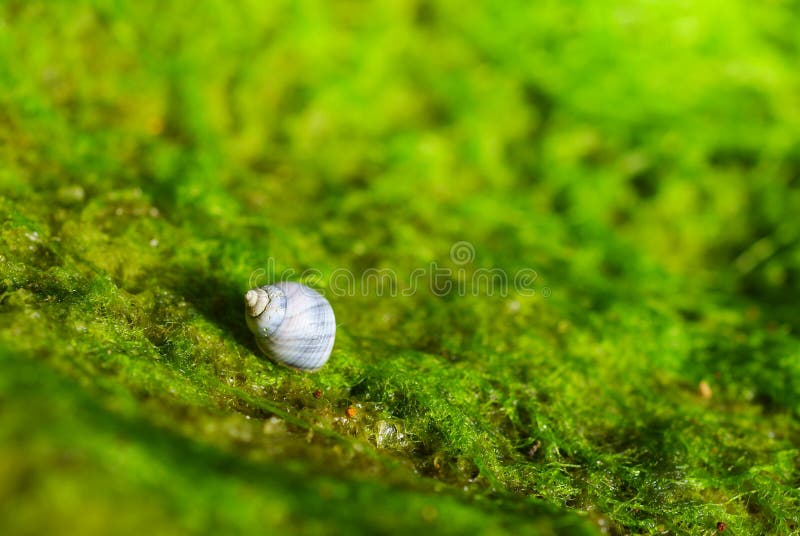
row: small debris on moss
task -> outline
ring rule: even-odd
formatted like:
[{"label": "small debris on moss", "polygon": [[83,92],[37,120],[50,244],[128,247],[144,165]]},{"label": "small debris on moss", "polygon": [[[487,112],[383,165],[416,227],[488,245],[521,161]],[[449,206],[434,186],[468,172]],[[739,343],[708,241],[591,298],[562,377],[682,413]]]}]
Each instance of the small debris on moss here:
[{"label": "small debris on moss", "polygon": [[699,383],[698,389],[700,396],[704,399],[708,400],[712,398],[712,389],[707,381],[704,380]]},{"label": "small debris on moss", "polygon": [[530,459],[534,458],[541,446],[541,441],[537,439],[531,446],[528,450],[527,453],[527,457]]}]

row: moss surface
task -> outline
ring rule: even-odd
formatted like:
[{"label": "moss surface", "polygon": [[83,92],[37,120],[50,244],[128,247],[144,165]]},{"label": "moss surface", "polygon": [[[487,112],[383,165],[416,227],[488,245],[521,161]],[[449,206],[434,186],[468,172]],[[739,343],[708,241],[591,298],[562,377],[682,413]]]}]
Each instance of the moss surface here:
[{"label": "moss surface", "polygon": [[[0,2],[0,518],[5,534],[360,533],[713,533],[721,521],[729,534],[791,534],[800,528],[800,74],[800,12],[796,2],[613,2],[339,2],[95,2]],[[259,354],[244,323],[242,293],[253,283],[264,284],[286,269],[328,295],[340,325],[332,359],[318,374],[304,374],[276,366]],[[390,297],[375,284],[346,296],[338,291],[342,269],[359,276],[372,269],[394,271],[401,293]],[[531,276],[525,292],[494,292],[468,284],[484,269]],[[450,253],[459,240],[471,243],[469,263]],[[431,287],[429,277],[434,262],[451,273]],[[415,292],[407,292],[413,273],[427,271]]]}]

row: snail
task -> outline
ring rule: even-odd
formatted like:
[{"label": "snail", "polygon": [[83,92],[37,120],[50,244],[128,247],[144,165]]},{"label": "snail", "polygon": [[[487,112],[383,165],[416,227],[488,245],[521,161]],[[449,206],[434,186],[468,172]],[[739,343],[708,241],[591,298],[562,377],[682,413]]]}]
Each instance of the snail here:
[{"label": "snail", "polygon": [[336,325],[333,310],[329,303],[320,293],[302,284],[291,282],[280,282],[249,290],[245,295],[245,318],[250,331],[254,333],[258,347],[269,357],[279,364],[306,371],[315,371],[322,367],[329,358],[334,344]]}]

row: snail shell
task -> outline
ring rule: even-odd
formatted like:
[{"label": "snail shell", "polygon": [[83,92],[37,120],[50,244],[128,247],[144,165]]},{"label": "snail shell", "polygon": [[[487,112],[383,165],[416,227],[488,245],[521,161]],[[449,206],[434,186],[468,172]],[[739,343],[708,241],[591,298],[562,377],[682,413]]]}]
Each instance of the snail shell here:
[{"label": "snail shell", "polygon": [[269,357],[280,364],[302,370],[313,371],[322,367],[328,359],[334,344],[336,325],[334,314],[331,306],[323,296],[309,287],[293,282],[280,282],[273,285],[269,285],[250,290],[245,295],[245,314],[248,327],[254,334],[259,348]]}]

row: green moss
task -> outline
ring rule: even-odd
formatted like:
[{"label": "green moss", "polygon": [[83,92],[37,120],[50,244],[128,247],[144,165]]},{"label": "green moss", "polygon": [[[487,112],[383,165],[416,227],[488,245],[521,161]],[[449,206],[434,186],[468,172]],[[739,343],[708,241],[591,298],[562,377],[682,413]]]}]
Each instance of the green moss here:
[{"label": "green moss", "polygon": [[[793,534],[799,527],[800,369],[796,307],[800,292],[800,168],[796,12],[789,4],[618,2],[604,10],[594,4],[421,2],[395,1],[371,4],[224,2],[4,2],[0,8],[0,361],[0,514],[13,534],[333,532],[550,533],[710,533],[723,520],[732,534]],[[280,368],[259,355],[242,319],[242,292],[268,279],[285,270],[327,292],[340,323],[333,357],[320,373],[309,375]],[[439,293],[425,280],[415,293],[388,296],[375,286],[351,296],[336,295],[338,271],[394,270],[404,291],[412,274],[434,263],[453,270]],[[531,269],[533,295],[473,292],[472,279],[490,268],[512,275]],[[475,257],[463,265],[449,253],[458,240],[473,244]]]}]

